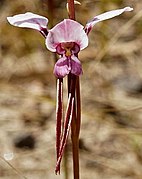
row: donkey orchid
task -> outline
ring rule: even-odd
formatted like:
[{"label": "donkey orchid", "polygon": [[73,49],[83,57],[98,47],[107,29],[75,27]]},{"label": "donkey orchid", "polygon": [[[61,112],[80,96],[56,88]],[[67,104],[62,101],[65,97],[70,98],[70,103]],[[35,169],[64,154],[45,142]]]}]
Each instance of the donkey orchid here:
[{"label": "donkey orchid", "polygon": [[62,78],[71,73],[78,76],[82,73],[82,69],[81,64],[77,56],[78,56],[79,51],[82,50],[88,46],[88,36],[87,36],[92,29],[93,26],[97,23],[104,20],[112,18],[121,14],[126,11],[132,11],[133,9],[129,7],[126,7],[122,9],[114,10],[110,11],[94,17],[94,18],[87,23],[85,27],[84,27],[79,23],[75,21],[69,19],[65,19],[50,30],[47,29],[48,19],[42,16],[38,15],[28,12],[24,14],[14,15],[16,16],[11,17],[7,17],[8,22],[12,25],[20,27],[24,27],[33,29],[37,30],[41,33],[43,34],[46,39],[45,44],[46,42],[46,46],[50,51],[55,52],[60,55],[61,55],[61,57],[57,62],[55,65],[54,69],[54,73],[57,78]]},{"label": "donkey orchid", "polygon": [[59,60],[55,63],[54,70],[54,75],[58,78],[57,87],[57,100],[56,117],[57,121],[56,128],[56,146],[57,154],[56,173],[60,171],[60,164],[66,144],[69,133],[70,128],[74,112],[75,98],[75,81],[76,80],[72,79],[72,85],[70,85],[71,89],[69,91],[67,110],[66,110],[64,126],[62,130],[62,112],[63,108],[62,89],[63,78],[67,75],[70,74],[74,76],[78,76],[82,74],[82,69],[81,64],[78,58],[78,54],[81,50],[85,49],[88,45],[88,35],[91,30],[95,24],[101,21],[109,19],[119,15],[126,11],[132,11],[133,9],[129,7],[126,7],[122,9],[114,10],[110,11],[94,17],[94,18],[87,23],[85,27],[84,27],[79,23],[73,20],[69,19],[65,19],[59,23],[51,29],[47,29],[48,19],[42,16],[34,14],[29,12],[22,14],[16,15],[12,17],[7,17],[8,22],[12,25],[19,27],[31,28],[39,31],[45,38],[45,42],[47,49],[60,55]]}]

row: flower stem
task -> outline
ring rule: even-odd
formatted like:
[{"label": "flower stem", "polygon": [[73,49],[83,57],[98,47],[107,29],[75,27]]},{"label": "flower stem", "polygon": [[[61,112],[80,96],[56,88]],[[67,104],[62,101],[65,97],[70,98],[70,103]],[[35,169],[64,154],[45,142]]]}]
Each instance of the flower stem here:
[{"label": "flower stem", "polygon": [[69,88],[69,93],[71,93],[75,100],[74,105],[73,116],[71,126],[71,133],[72,145],[73,161],[74,178],[75,179],[79,179],[79,137],[78,133],[79,135],[78,126],[77,115],[78,111],[77,113],[78,107],[77,109],[76,103],[79,103],[76,101],[78,98],[75,94],[77,78],[78,78],[77,76],[70,74],[69,75],[69,79],[70,77],[69,82],[71,83],[67,85],[71,88]]},{"label": "flower stem", "polygon": [[76,133],[75,130],[75,126],[76,126],[74,118],[73,118],[71,126],[72,135],[71,133],[72,142],[72,146],[73,156],[73,161],[74,175],[74,179],[79,179],[79,140],[76,134],[74,133]]},{"label": "flower stem", "polygon": [[76,84],[76,78],[78,78],[74,75],[70,74],[68,76],[68,94],[72,94],[70,95],[73,96],[75,100],[74,102],[74,106],[73,109],[74,107],[73,113],[71,127],[71,132],[72,146],[73,162],[73,163],[74,179],[79,179],[79,150],[78,152],[79,148],[78,136],[77,133],[78,135],[77,129],[77,125],[76,110],[76,98],[75,94]]},{"label": "flower stem", "polygon": [[75,11],[74,4],[74,0],[67,0],[69,12],[69,18],[73,20],[75,20]]},{"label": "flower stem", "polygon": [[68,158],[68,145],[66,143],[66,147],[64,151],[64,167],[65,177],[63,178],[68,179],[69,179],[68,165],[68,161],[69,163]]},{"label": "flower stem", "polygon": [[[81,113],[80,93],[80,88],[79,77],[71,74],[69,74],[68,77],[68,96],[71,93],[74,97],[74,105],[73,116],[71,126],[71,133],[72,145],[73,161],[74,179],[79,179],[79,133],[80,129]],[[74,0],[67,0],[69,13],[69,18],[73,20],[75,20],[75,13]]]},{"label": "flower stem", "polygon": [[77,115],[76,113],[77,117],[77,122],[76,120],[77,124],[77,136],[79,137],[80,130],[81,120],[81,104],[80,89],[80,81],[78,76],[75,78],[77,78],[76,81],[76,101],[77,105],[76,103],[77,107]]}]

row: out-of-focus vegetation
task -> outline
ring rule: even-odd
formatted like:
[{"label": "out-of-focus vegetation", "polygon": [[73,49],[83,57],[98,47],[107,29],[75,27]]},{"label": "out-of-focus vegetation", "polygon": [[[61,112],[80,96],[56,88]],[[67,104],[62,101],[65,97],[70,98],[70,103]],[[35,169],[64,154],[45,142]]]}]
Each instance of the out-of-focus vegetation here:
[{"label": "out-of-focus vegetation", "polygon": [[[127,12],[116,18],[97,24],[89,35],[90,42],[89,47],[80,53],[79,57],[82,63],[84,72],[81,78],[82,106],[82,122],[80,140],[80,152],[81,174],[82,179],[142,179],[142,74],[142,7],[142,2],[138,0],[81,0],[82,6],[76,6],[76,17],[79,22],[84,24],[95,15],[113,9],[129,6],[134,8],[134,12]],[[56,89],[56,80],[52,73],[54,64],[54,55],[46,49],[44,39],[39,33],[33,30],[17,28],[9,25],[5,17],[29,11],[38,14],[49,17],[50,21],[49,27],[68,17],[65,7],[66,1],[54,0],[54,5],[51,1],[45,0],[0,0],[0,157],[0,178],[5,179],[18,179],[24,176],[30,179],[38,179],[41,177],[44,179],[64,178],[64,168],[59,176],[55,176],[54,172],[55,162],[55,111]],[[3,160],[4,154],[14,153],[13,160],[8,161],[15,169],[14,169]],[[69,160],[68,164],[69,172],[69,179],[72,178],[71,172],[72,164],[70,161],[71,149],[69,140]],[[18,172],[16,173],[15,168]]]}]

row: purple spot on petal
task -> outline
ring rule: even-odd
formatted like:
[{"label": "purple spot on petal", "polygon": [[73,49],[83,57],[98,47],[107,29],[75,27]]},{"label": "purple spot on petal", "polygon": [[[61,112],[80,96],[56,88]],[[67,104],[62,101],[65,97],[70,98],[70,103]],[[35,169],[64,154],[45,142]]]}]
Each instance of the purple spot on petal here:
[{"label": "purple spot on petal", "polygon": [[99,21],[100,19],[96,17],[94,17],[94,18],[88,21],[87,24],[95,21]]},{"label": "purple spot on petal", "polygon": [[95,21],[99,21],[100,19],[96,17],[92,20]]},{"label": "purple spot on petal", "polygon": [[48,35],[48,31],[47,28],[45,28],[41,27],[40,30],[41,34],[45,37]]}]

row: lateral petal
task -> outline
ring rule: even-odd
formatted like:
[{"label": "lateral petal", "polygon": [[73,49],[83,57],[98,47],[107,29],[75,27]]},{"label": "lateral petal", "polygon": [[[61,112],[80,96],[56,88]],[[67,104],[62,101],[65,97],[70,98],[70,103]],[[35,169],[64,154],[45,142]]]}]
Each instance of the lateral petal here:
[{"label": "lateral petal", "polygon": [[106,12],[97,16],[96,16],[86,24],[85,28],[85,32],[88,34],[92,28],[95,24],[104,20],[106,20],[117,16],[121,14],[126,11],[131,11],[134,9],[130,7],[126,7],[122,9],[113,10]]},{"label": "lateral petal", "polygon": [[12,25],[14,26],[21,27],[29,28],[37,30],[41,32],[43,31],[47,31],[47,29],[48,19],[45,17],[35,14],[31,13],[32,12],[28,12],[24,14],[15,15],[11,17],[7,17],[8,22]]}]

